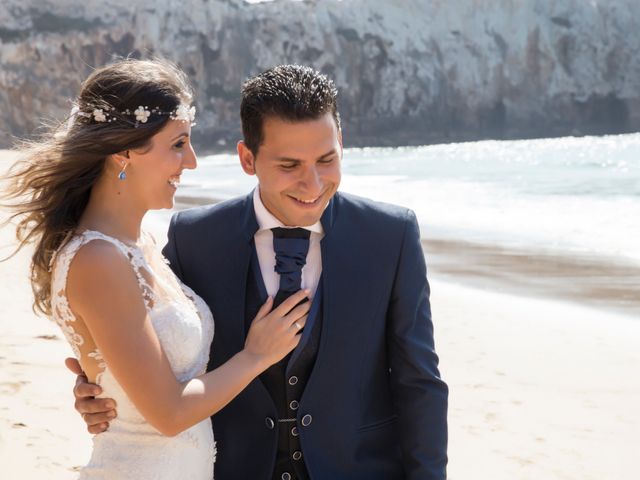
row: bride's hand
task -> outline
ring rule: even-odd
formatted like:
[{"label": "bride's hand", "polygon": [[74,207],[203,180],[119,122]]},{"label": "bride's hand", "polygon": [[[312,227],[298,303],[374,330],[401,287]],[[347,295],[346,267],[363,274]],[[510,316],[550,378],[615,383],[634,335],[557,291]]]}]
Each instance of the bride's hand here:
[{"label": "bride's hand", "polygon": [[310,290],[300,290],[270,312],[274,300],[270,297],[260,309],[250,327],[245,344],[245,352],[251,355],[259,364],[263,370],[282,359],[298,345],[301,335],[300,331],[306,323],[311,302],[308,301],[300,305],[297,304],[309,297]]}]

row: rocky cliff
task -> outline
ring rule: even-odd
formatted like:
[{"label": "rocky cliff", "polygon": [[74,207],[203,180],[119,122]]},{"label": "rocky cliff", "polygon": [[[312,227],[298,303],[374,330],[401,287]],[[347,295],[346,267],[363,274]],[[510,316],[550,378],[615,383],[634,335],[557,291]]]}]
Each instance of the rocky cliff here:
[{"label": "rocky cliff", "polygon": [[119,56],[167,56],[188,71],[197,92],[199,139],[208,146],[229,144],[239,136],[238,108],[240,83],[247,77],[280,62],[309,64],[334,77],[339,88],[346,142],[350,145],[398,145],[489,137],[500,138],[631,131],[640,129],[640,3],[636,0],[286,0],[250,4],[241,0],[84,0],[2,0],[0,12],[0,144],[11,144],[11,136],[29,134],[43,118],[64,118],[80,82],[93,68]]}]

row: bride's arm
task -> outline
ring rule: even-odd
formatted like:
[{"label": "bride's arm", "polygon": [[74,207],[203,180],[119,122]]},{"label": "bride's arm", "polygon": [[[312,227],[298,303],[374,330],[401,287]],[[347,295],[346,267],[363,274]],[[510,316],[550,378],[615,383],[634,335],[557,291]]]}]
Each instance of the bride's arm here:
[{"label": "bride's arm", "polygon": [[113,246],[104,242],[94,241],[81,248],[72,262],[67,282],[67,296],[73,312],[84,321],[113,375],[146,420],[164,435],[174,435],[217,412],[243,390],[252,380],[269,366],[282,358],[296,346],[300,338],[295,321],[304,326],[310,302],[294,308],[309,292],[298,292],[269,314],[271,300],[264,304],[250,329],[244,349],[215,370],[183,383],[177,382],[147,314],[138,282],[128,260]]}]

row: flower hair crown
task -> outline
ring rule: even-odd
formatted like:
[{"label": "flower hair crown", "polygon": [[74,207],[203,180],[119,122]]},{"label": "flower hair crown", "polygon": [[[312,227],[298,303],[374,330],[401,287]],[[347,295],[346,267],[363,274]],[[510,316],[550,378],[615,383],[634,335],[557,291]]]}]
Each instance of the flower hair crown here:
[{"label": "flower hair crown", "polygon": [[77,116],[83,117],[98,123],[111,123],[123,118],[135,123],[136,128],[141,124],[147,123],[148,119],[153,115],[167,116],[173,120],[188,122],[193,126],[195,118],[195,106],[190,106],[185,104],[181,104],[170,112],[163,111],[158,107],[150,108],[147,106],[140,106],[133,111],[129,109],[119,111],[112,107],[107,106],[97,107],[90,111],[83,111],[78,106],[74,106],[71,111],[69,121],[70,126]]}]

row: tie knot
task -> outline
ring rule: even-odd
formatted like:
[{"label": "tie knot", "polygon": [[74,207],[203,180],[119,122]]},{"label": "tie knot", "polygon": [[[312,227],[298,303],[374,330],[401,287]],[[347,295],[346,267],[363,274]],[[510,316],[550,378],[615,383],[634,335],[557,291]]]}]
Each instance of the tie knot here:
[{"label": "tie knot", "polygon": [[280,286],[274,301],[274,306],[278,305],[286,298],[297,291],[301,288],[301,279],[302,269],[306,263],[306,259],[309,247],[310,239],[310,231],[302,228],[273,228],[273,244],[276,262],[274,270],[280,275]]},{"label": "tie knot", "polygon": [[286,238],[309,239],[311,231],[303,228],[287,228],[277,227],[271,229],[275,238]]}]

